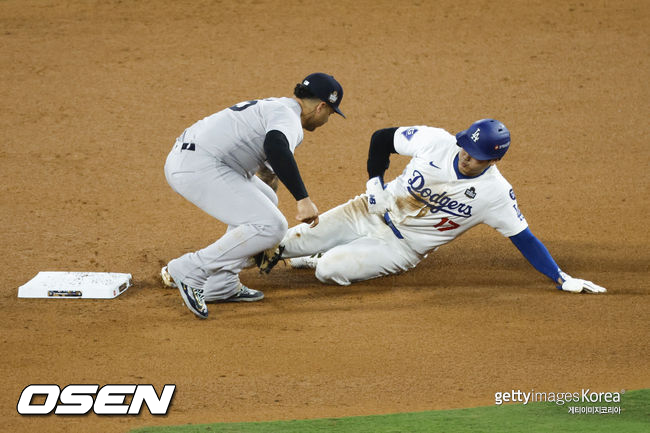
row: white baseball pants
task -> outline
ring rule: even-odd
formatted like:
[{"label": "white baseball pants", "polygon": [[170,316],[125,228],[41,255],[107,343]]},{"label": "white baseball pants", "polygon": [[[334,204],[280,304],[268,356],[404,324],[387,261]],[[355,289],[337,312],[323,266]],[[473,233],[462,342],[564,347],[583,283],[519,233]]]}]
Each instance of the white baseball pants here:
[{"label": "white baseball pants", "polygon": [[324,253],[317,261],[315,275],[323,283],[346,285],[356,282],[406,271],[416,266],[425,256],[419,254],[410,248],[407,240],[398,238],[386,224],[381,216],[368,213],[366,195],[361,195],[320,215],[320,223],[312,229],[308,224],[301,224],[290,228],[281,243],[285,248],[282,256],[287,258],[309,256],[318,253]]},{"label": "white baseball pants", "polygon": [[[215,242],[200,250],[188,253],[169,262],[168,267],[171,273],[180,277],[184,283],[197,288],[203,288],[206,302],[225,299],[235,294],[239,287],[239,274],[246,264],[249,257],[278,244],[288,229],[287,221],[277,206],[278,200],[274,191],[256,176],[246,177],[201,150],[198,144],[194,150],[181,149],[181,144],[178,140],[167,158],[165,166],[166,178],[173,190],[216,219],[228,224],[228,231]],[[177,219],[176,223],[180,229],[192,218]]]}]

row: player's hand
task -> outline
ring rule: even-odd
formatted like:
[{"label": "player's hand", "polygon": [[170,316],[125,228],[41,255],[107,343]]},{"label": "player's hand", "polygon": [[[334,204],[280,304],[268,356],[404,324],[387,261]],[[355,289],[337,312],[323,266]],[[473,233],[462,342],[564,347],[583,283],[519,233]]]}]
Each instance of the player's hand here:
[{"label": "player's hand", "polygon": [[570,292],[575,293],[579,293],[583,292],[588,293],[604,293],[607,291],[604,287],[597,285],[590,281],[574,278],[563,272],[560,273],[560,274],[563,281],[560,286],[558,286],[561,290]]},{"label": "player's hand", "polygon": [[374,177],[367,181],[366,188],[367,200],[369,212],[373,214],[383,215],[389,208],[389,193],[385,191],[383,183],[379,177]]},{"label": "player's hand", "polygon": [[314,203],[313,203],[309,197],[307,197],[297,201],[297,213],[296,220],[306,223],[310,224],[310,227],[315,227],[319,223],[318,210]]}]

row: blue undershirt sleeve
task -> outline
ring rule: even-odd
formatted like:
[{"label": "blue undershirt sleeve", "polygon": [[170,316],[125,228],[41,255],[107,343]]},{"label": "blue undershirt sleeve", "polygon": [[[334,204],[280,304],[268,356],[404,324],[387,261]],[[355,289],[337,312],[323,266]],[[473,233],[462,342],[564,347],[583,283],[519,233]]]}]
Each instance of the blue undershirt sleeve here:
[{"label": "blue undershirt sleeve", "polygon": [[533,235],[528,227],[525,230],[509,238],[512,242],[537,271],[541,272],[555,282],[560,278],[560,269],[550,254],[548,250],[540,240]]}]

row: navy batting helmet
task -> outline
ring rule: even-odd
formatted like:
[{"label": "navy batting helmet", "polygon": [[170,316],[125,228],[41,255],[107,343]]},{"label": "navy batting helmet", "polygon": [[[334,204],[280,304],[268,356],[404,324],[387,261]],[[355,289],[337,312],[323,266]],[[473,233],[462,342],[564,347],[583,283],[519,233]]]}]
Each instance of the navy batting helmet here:
[{"label": "navy batting helmet", "polygon": [[509,131],[504,124],[497,120],[493,119],[483,119],[473,123],[469,128],[456,134],[457,144],[461,147],[472,157],[478,160],[487,160],[500,159],[504,156],[510,145],[510,135]]}]

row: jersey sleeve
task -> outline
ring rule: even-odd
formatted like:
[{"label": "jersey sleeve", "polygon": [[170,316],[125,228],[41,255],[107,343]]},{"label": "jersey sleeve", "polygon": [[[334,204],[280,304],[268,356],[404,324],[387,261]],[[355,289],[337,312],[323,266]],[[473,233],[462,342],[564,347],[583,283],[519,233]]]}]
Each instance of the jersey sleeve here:
[{"label": "jersey sleeve", "polygon": [[266,109],[265,117],[265,132],[267,133],[273,130],[282,132],[286,138],[291,152],[293,153],[296,147],[302,142],[303,136],[303,132],[299,117],[287,107],[278,103],[271,102]]},{"label": "jersey sleeve", "polygon": [[560,270],[557,264],[552,257],[545,245],[537,238],[533,235],[529,228],[509,238],[512,242],[535,269],[547,276],[552,280],[557,283],[560,277]]},{"label": "jersey sleeve", "polygon": [[511,237],[525,230],[528,226],[527,221],[519,209],[514,192],[510,185],[506,183],[501,185],[502,187],[498,192],[496,198],[488,212],[484,222],[494,228],[505,237]]},{"label": "jersey sleeve", "polygon": [[453,144],[456,139],[443,129],[426,126],[411,126],[409,127],[399,127],[396,131],[394,137],[394,146],[397,153],[413,157],[418,157],[432,150],[436,146]]}]

